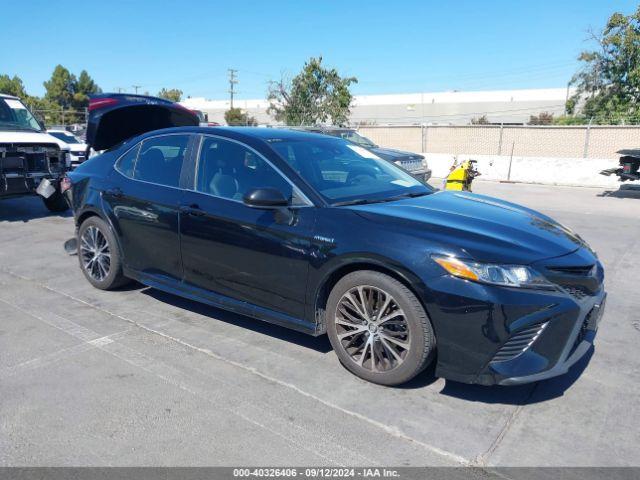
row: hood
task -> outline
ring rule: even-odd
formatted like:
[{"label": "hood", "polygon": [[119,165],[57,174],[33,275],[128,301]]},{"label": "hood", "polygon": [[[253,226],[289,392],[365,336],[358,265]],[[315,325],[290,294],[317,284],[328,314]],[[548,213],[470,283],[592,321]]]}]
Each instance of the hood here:
[{"label": "hood", "polygon": [[87,146],[85,143],[76,143],[74,144],[69,144],[69,149],[70,147],[71,152],[78,153],[82,153],[84,154],[86,152]]},{"label": "hood", "polygon": [[12,131],[0,131],[0,143],[27,143],[54,144],[58,145],[61,150],[69,151],[69,145],[66,143],[44,132]]},{"label": "hood", "polygon": [[374,148],[370,148],[371,151],[382,158],[388,161],[417,160],[421,160],[424,159],[424,156],[415,153],[385,148],[376,147]]},{"label": "hood", "polygon": [[389,228],[399,228],[404,225],[417,235],[432,243],[444,253],[464,256],[481,262],[513,264],[528,264],[541,260],[568,254],[586,245],[581,238],[545,215],[521,206],[490,197],[467,193],[442,191],[430,195],[392,202],[349,207],[365,218],[385,224]]},{"label": "hood", "polygon": [[97,151],[108,149],[125,140],[144,133],[159,129],[184,126],[199,126],[199,119],[195,113],[179,104],[159,98],[140,95],[120,94],[110,93],[91,96],[89,106],[89,117],[86,136],[86,144]]}]

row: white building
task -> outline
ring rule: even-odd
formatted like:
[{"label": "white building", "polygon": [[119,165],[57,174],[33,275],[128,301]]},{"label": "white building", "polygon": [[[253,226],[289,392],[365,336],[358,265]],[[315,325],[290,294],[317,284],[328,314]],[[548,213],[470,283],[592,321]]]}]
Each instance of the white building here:
[{"label": "white building", "polygon": [[[372,95],[355,96],[350,119],[352,124],[364,123],[385,124],[469,124],[472,119],[485,115],[490,123],[526,123],[531,115],[537,115],[543,112],[548,112],[557,116],[564,113],[566,98],[574,92],[565,88],[515,90],[430,92],[406,94]],[[210,100],[203,98],[190,98],[180,102],[187,107],[207,112],[210,121],[224,124],[224,112],[230,108],[229,100]],[[269,104],[265,99],[240,100],[235,99],[234,106],[245,111],[261,124],[276,123],[266,112]]]}]

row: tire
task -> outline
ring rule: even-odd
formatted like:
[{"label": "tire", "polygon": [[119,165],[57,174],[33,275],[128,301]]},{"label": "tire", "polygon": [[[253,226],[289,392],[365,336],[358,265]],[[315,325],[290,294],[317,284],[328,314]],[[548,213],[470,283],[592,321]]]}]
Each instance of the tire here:
[{"label": "tire", "polygon": [[[433,328],[423,307],[414,294],[400,282],[380,272],[363,270],[350,273],[339,280],[330,293],[327,303],[327,332],[333,348],[342,364],[354,374],[370,382],[390,386],[402,384],[412,379],[429,365],[434,355],[436,342]],[[362,318],[362,308],[366,308],[367,320],[356,322]],[[366,307],[359,301],[364,295]],[[359,303],[360,311],[356,310],[354,303]]]},{"label": "tire", "polygon": [[[78,231],[78,256],[80,267],[85,277],[94,287],[104,290],[111,290],[131,282],[122,274],[122,260],[117,241],[109,225],[103,220],[96,216],[91,216],[83,222]],[[103,255],[96,255],[96,251]],[[106,252],[107,257],[103,256]]]},{"label": "tire", "polygon": [[48,198],[43,198],[43,202],[49,211],[58,213],[68,211],[69,207],[68,203],[61,192],[57,191]]}]

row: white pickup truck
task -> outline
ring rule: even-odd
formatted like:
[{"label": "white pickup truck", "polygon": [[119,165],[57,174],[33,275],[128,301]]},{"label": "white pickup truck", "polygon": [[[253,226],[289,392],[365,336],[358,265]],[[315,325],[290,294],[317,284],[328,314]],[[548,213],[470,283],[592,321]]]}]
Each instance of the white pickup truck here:
[{"label": "white pickup truck", "polygon": [[44,127],[18,98],[10,95],[0,94],[0,199],[37,194],[41,196],[45,205],[50,211],[61,212],[69,208],[60,190],[60,182],[69,168],[71,162],[69,145],[46,133]]}]

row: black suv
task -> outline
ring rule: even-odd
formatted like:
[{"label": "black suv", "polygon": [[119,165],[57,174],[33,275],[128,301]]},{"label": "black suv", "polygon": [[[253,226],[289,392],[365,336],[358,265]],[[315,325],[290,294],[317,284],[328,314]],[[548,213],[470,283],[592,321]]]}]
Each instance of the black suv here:
[{"label": "black suv", "polygon": [[355,129],[339,127],[302,127],[301,129],[311,132],[324,134],[345,139],[370,151],[383,159],[394,163],[410,173],[416,178],[426,183],[431,178],[432,172],[428,167],[424,156],[419,154],[393,149],[380,147],[368,138],[361,135]]}]

